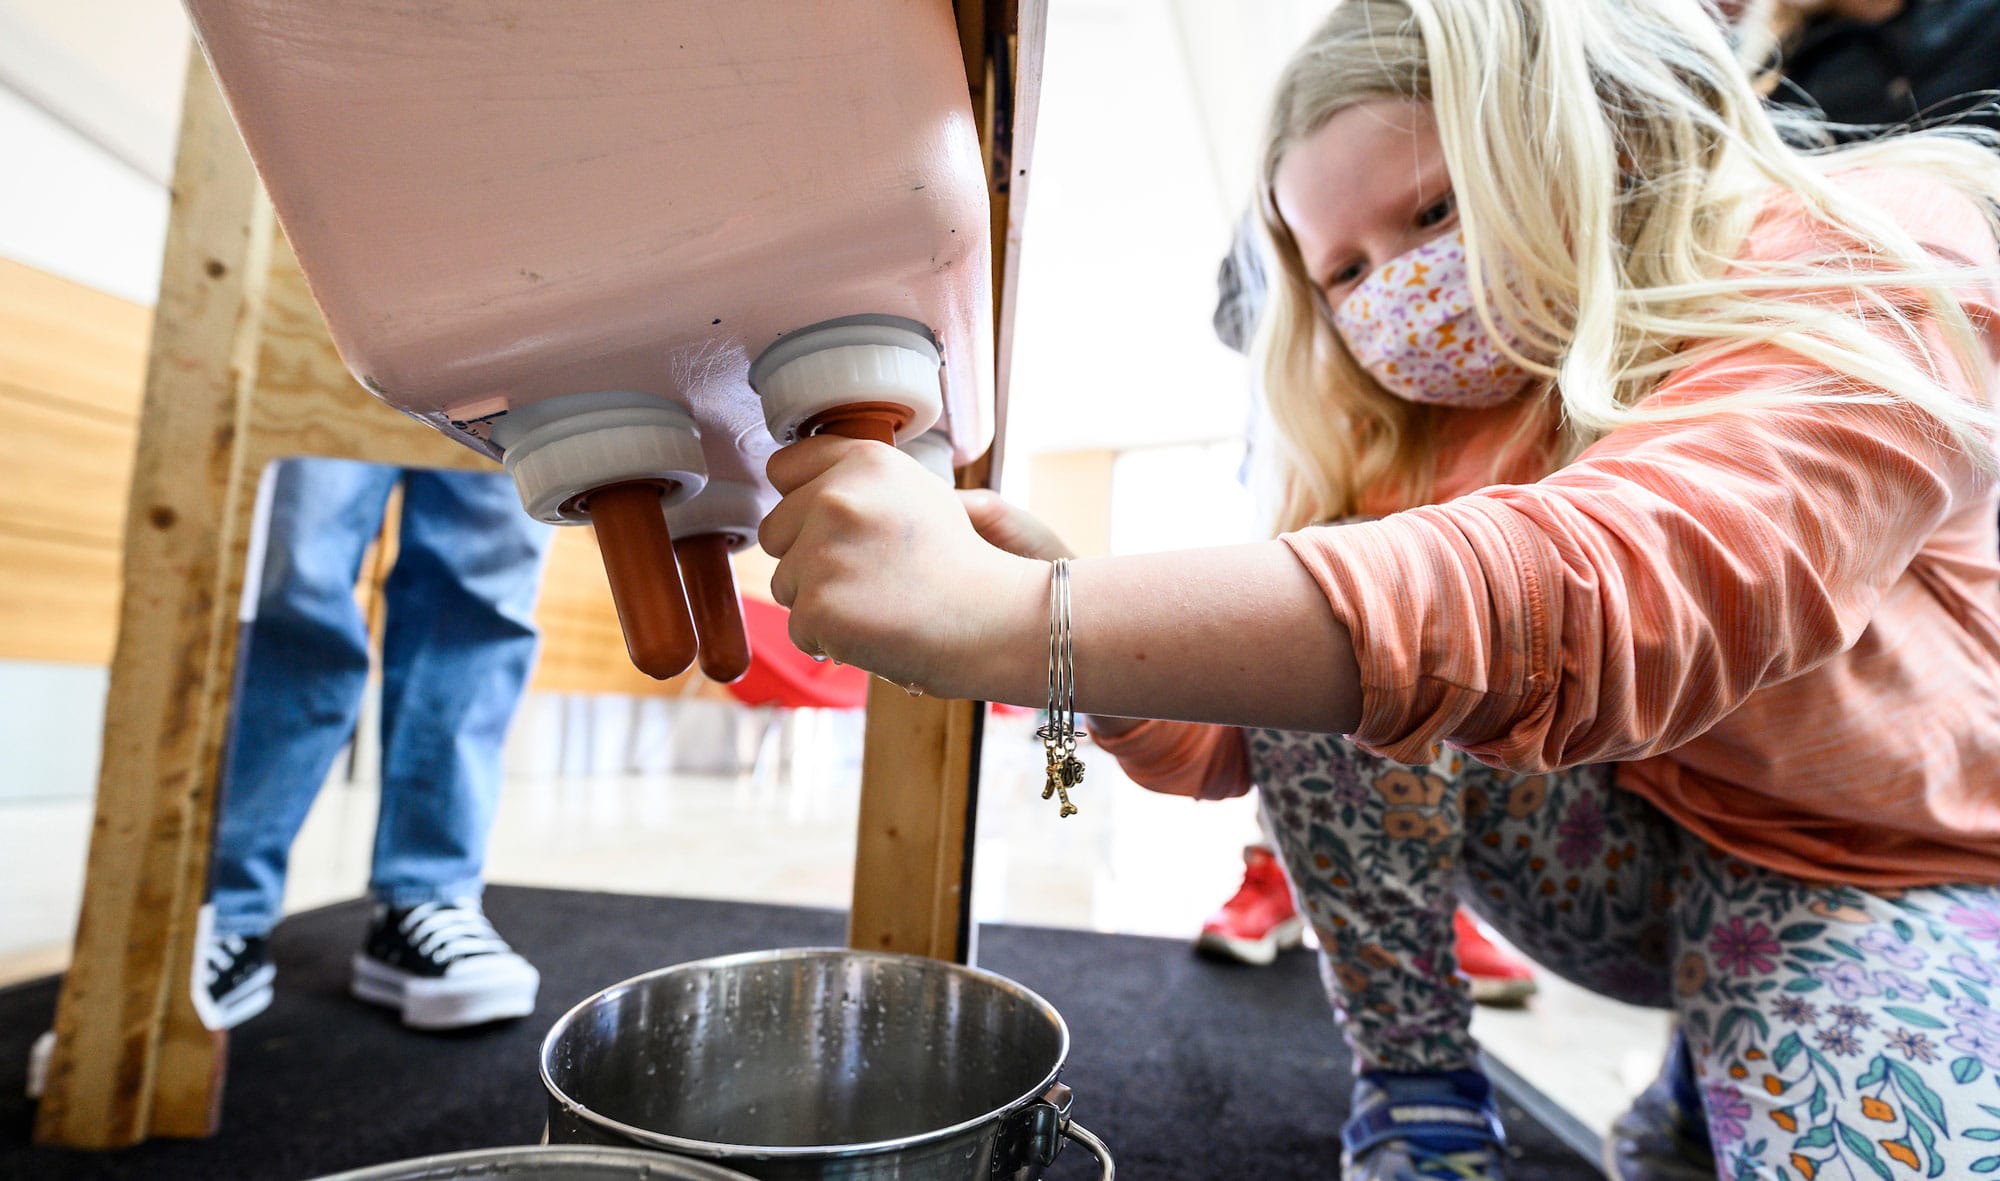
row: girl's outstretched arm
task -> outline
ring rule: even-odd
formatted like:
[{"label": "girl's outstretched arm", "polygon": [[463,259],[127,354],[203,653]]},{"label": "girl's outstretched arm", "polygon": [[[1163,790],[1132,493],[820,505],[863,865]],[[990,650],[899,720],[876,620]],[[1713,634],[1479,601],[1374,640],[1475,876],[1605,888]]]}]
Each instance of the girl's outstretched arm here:
[{"label": "girl's outstretched arm", "polygon": [[[1034,706],[1045,702],[1048,672],[1050,565],[998,549],[975,533],[961,499],[905,456],[880,444],[820,437],[784,449],[772,458],[768,474],[784,498],[759,531],[765,549],[780,560],[771,586],[775,598],[792,609],[791,636],[797,645],[932,693]],[[1269,543],[1166,554],[1078,560],[1072,567],[1077,707],[1082,712],[1335,732],[1351,730],[1361,713],[1357,668],[1347,628],[1336,619],[1321,589],[1285,544]]]}]

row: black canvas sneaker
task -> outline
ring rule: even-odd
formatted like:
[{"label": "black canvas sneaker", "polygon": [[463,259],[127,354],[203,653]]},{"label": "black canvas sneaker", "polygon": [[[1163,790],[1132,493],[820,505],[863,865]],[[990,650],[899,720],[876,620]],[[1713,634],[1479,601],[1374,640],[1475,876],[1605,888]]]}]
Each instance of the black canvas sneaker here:
[{"label": "black canvas sneaker", "polygon": [[207,1004],[197,1006],[206,1025],[211,1029],[224,1030],[232,1028],[265,1010],[272,1002],[275,967],[270,961],[268,938],[264,936],[212,936],[204,949],[203,975]]},{"label": "black canvas sneaker", "polygon": [[413,1028],[436,1030],[459,1028],[528,1015],[534,1008],[540,973],[506,943],[491,926],[475,900],[447,904],[427,903],[406,909],[376,905],[364,949],[354,957],[351,991],[356,998],[399,1010],[403,1023]]}]

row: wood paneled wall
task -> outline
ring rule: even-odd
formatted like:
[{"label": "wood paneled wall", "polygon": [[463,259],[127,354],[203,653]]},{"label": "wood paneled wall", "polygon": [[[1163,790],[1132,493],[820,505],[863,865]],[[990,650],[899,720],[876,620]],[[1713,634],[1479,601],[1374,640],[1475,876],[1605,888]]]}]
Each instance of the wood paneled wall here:
[{"label": "wood paneled wall", "polygon": [[151,310],[9,260],[0,259],[0,659],[109,664],[116,616],[122,531],[151,322]]},{"label": "wood paneled wall", "polygon": [[[16,262],[0,258],[0,659],[108,665],[115,639],[124,520],[152,316],[151,309]],[[630,667],[593,537],[588,529],[561,529],[554,541],[538,610],[544,645],[532,688],[550,692],[652,694],[688,691],[685,679],[657,683]],[[365,562],[361,595],[379,595],[380,564]],[[716,692],[704,684],[692,692]]]}]

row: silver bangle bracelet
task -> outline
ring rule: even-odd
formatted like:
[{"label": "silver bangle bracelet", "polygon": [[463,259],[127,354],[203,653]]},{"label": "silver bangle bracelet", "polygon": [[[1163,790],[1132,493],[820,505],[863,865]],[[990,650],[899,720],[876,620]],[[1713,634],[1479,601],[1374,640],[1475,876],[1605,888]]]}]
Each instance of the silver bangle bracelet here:
[{"label": "silver bangle bracelet", "polygon": [[1084,778],[1084,765],[1076,754],[1079,734],[1074,703],[1074,663],[1069,560],[1059,557],[1052,562],[1050,597],[1050,631],[1047,721],[1036,733],[1043,743],[1047,759],[1046,780],[1042,798],[1060,797],[1059,816],[1065,818],[1078,812],[1067,793]]}]

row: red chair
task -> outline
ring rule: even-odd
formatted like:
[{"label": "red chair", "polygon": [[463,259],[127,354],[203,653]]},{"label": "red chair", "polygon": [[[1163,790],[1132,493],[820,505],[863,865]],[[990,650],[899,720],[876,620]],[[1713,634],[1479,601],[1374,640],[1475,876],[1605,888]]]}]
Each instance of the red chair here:
[{"label": "red chair", "polygon": [[748,670],[743,677],[726,687],[744,705],[789,708],[861,709],[866,703],[868,674],[859,668],[814,661],[794,646],[788,635],[788,609],[768,601],[747,597],[741,603],[752,656]]}]

